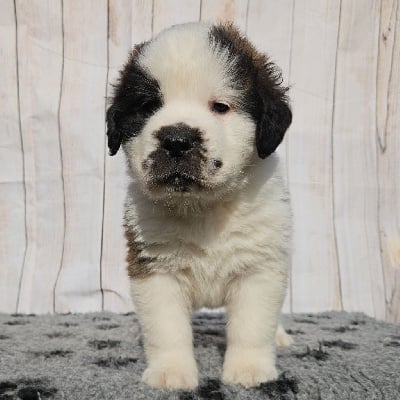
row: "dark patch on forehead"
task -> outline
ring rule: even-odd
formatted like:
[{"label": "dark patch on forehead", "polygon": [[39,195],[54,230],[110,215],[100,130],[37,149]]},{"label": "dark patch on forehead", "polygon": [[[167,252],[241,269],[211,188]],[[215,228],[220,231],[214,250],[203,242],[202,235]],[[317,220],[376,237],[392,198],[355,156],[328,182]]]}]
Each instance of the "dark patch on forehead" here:
[{"label": "dark patch on forehead", "polygon": [[228,51],[229,62],[235,62],[235,70],[230,72],[234,74],[234,78],[233,83],[239,88],[244,88],[247,86],[249,78],[253,78],[256,73],[256,67],[255,63],[262,62],[266,63],[266,57],[263,55],[257,52],[253,45],[248,40],[248,39],[241,35],[239,31],[230,24],[221,24],[212,27],[209,33],[209,37],[212,48],[215,52]]},{"label": "dark patch on forehead", "polygon": [[228,52],[228,62],[233,64],[233,68],[229,68],[229,74],[232,74],[231,84],[233,88],[242,92],[244,96],[242,96],[238,99],[240,108],[251,115],[257,120],[262,112],[262,103],[259,98],[263,95],[269,96],[272,99],[281,98],[286,101],[285,95],[287,88],[282,85],[282,77],[280,69],[273,63],[269,61],[268,57],[264,54],[257,51],[250,41],[245,37],[230,23],[216,25],[211,28],[209,32],[209,39],[211,47],[216,54],[223,52]]},{"label": "dark patch on forehead", "polygon": [[222,53],[228,54],[228,58],[226,71],[230,86],[235,90],[242,92],[238,98],[233,100],[235,108],[240,109],[251,115],[254,120],[259,120],[262,111],[260,105],[259,98],[255,89],[256,71],[253,61],[254,56],[256,52],[248,40],[240,36],[239,32],[230,25],[217,25],[212,27],[209,33],[209,37],[211,48],[217,57]]},{"label": "dark patch on forehead", "polygon": [[254,119],[258,119],[262,111],[256,87],[258,72],[262,65],[267,63],[266,57],[258,52],[248,40],[240,34],[240,32],[230,24],[221,24],[212,27],[209,33],[209,37],[211,46],[216,55],[223,52],[228,55],[230,82],[232,88],[241,92],[242,94],[237,100],[239,104],[236,105],[254,117]]}]

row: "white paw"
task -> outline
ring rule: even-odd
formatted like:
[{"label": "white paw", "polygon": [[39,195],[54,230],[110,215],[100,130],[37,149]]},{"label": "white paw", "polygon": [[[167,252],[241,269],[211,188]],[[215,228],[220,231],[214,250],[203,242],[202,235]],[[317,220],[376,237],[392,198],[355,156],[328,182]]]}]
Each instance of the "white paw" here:
[{"label": "white paw", "polygon": [[261,383],[277,379],[278,375],[273,358],[270,353],[258,350],[252,350],[243,349],[239,350],[227,351],[224,364],[222,378],[225,383],[230,384],[239,384],[245,387],[257,386]]},{"label": "white paw", "polygon": [[293,344],[294,342],[293,338],[288,334],[287,334],[282,326],[283,325],[278,325],[277,331],[275,337],[275,342],[277,346],[283,347],[287,347]]},{"label": "white paw", "polygon": [[198,384],[198,374],[195,360],[191,357],[179,358],[181,357],[168,357],[168,360],[162,357],[159,359],[153,359],[152,362],[144,372],[142,378],[145,383],[153,387],[167,389],[194,389]]},{"label": "white paw", "polygon": [[198,384],[198,379],[197,374],[192,371],[183,370],[172,366],[169,368],[162,369],[152,368],[147,368],[144,372],[143,377],[143,381],[150,386],[158,388],[171,389],[194,389]]}]

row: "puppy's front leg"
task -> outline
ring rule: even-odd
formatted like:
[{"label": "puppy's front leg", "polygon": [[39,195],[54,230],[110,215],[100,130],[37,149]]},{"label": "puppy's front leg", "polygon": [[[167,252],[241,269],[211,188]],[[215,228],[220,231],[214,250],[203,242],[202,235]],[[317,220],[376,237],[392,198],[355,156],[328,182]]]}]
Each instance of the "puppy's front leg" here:
[{"label": "puppy's front leg", "polygon": [[176,278],[168,274],[155,274],[143,279],[134,280],[132,286],[132,292],[135,305],[142,326],[146,354],[148,366],[143,375],[144,382],[153,387],[173,389],[185,389],[197,387],[198,381],[198,374],[193,352],[190,318],[190,307],[183,294],[180,286]]},{"label": "puppy's front leg", "polygon": [[227,330],[227,349],[223,369],[223,381],[227,383],[240,384],[246,387],[258,385],[259,383],[276,379],[278,375],[275,365],[275,336],[282,304],[284,298],[287,279],[286,271],[272,269],[265,272],[236,278],[230,289],[227,300],[227,311],[228,315]]}]

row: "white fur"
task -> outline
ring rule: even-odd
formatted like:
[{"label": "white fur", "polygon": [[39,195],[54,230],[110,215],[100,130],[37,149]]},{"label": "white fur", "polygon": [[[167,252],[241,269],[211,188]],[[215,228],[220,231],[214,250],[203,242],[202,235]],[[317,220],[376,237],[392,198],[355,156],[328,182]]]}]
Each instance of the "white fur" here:
[{"label": "white fur", "polygon": [[[123,145],[132,169],[133,184],[129,190],[126,211],[126,222],[135,231],[138,241],[146,244],[141,255],[156,260],[156,273],[133,281],[132,294],[143,329],[148,366],[142,379],[150,385],[163,388],[194,388],[198,382],[196,365],[193,353],[189,312],[197,308],[226,306],[228,315],[227,334],[227,350],[223,370],[223,381],[250,386],[276,378],[274,340],[283,345],[290,344],[290,339],[281,326],[277,331],[279,317],[287,283],[290,240],[290,208],[282,170],[277,155],[272,155],[265,160],[258,159],[254,146],[255,122],[248,116],[234,109],[235,100],[241,96],[227,87],[229,61],[224,53],[216,57],[209,49],[206,25],[185,25],[165,32],[151,43],[140,58],[141,65],[159,81],[164,100],[164,106],[148,120],[139,136]],[[170,193],[149,189],[147,172],[143,170],[142,163],[159,144],[152,133],[161,127],[181,122],[201,129],[205,136],[209,159],[218,158],[224,162],[218,174],[208,165],[204,166],[208,189],[192,193]],[[211,100],[225,101],[233,105],[233,110],[223,115],[213,114],[208,107]]]}]

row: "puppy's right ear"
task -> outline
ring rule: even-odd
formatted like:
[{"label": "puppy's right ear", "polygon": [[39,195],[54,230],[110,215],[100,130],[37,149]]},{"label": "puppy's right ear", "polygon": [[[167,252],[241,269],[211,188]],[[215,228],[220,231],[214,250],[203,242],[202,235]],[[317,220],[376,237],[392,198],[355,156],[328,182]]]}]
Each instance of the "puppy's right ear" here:
[{"label": "puppy's right ear", "polygon": [[107,111],[106,116],[107,128],[107,132],[109,152],[111,156],[115,155],[121,146],[122,138],[121,134],[117,128],[116,123],[116,115],[117,113],[116,108],[113,104]]},{"label": "puppy's right ear", "polygon": [[115,92],[112,100],[113,102],[106,114],[107,130],[109,153],[111,156],[116,154],[118,151],[124,138],[124,135],[118,123],[122,115],[121,108],[121,104],[126,104],[128,96],[128,94],[132,89],[140,80],[136,73],[136,61],[143,49],[149,42],[144,42],[135,46],[130,54],[127,62],[120,72],[120,76],[115,87]]}]

